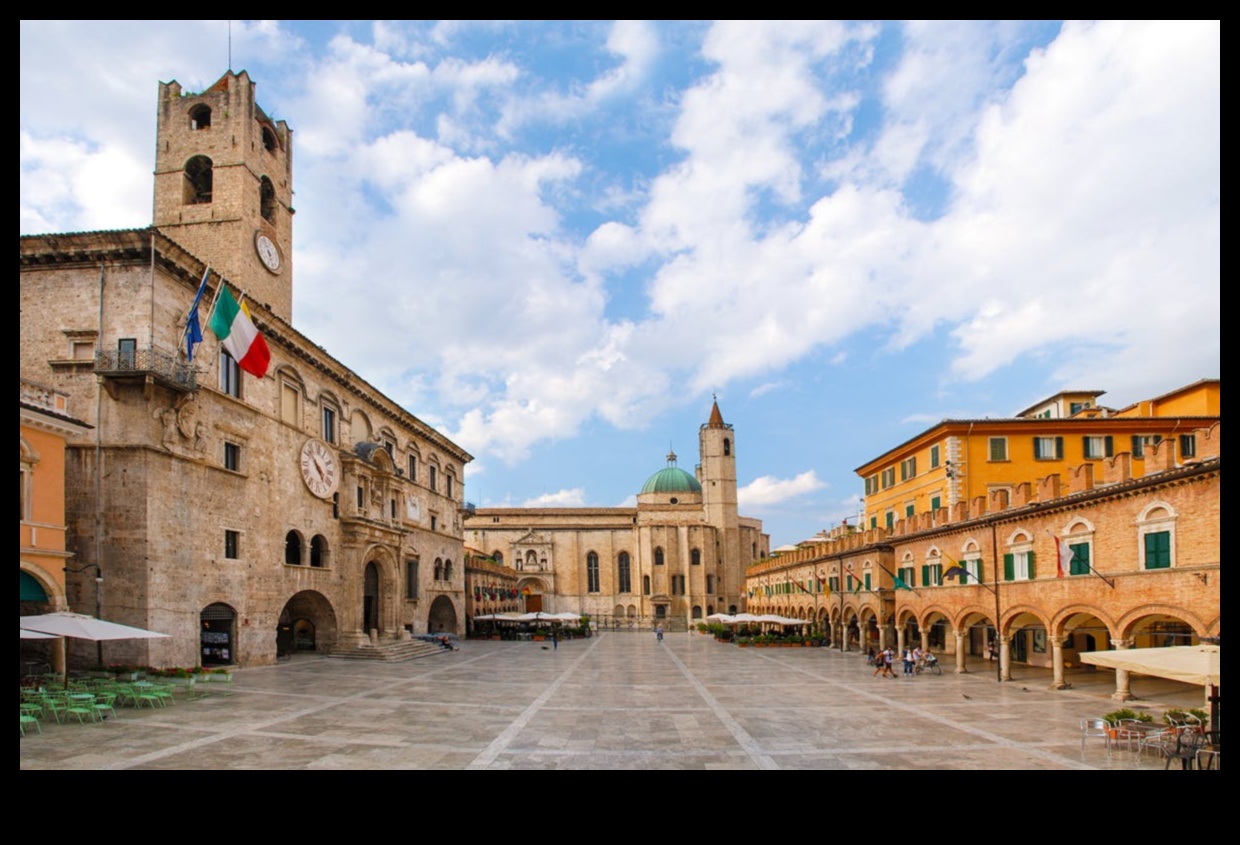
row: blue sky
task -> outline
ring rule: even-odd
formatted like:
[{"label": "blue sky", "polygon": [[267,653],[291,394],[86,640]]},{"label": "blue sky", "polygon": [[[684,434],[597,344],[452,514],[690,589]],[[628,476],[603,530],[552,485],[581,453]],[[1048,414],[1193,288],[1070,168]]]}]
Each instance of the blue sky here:
[{"label": "blue sky", "polygon": [[[852,469],[945,417],[1006,416],[1064,388],[1104,389],[1113,408],[1219,373],[1221,27],[1218,22],[341,22],[232,22],[232,69],[250,71],[263,109],[294,128],[295,325],[345,363],[473,453],[465,496],[480,505],[625,505],[673,447],[690,470],[713,394],[735,428],[742,513],[764,518],[774,545],[798,541],[857,513],[862,486]],[[149,224],[157,81],[204,89],[229,67],[226,21],[20,22],[20,233],[140,227]]]}]

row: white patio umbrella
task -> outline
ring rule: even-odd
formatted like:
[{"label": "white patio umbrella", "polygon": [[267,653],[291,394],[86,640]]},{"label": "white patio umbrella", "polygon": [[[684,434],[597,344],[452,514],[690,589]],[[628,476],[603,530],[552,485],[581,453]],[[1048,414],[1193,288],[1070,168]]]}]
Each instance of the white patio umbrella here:
[{"label": "white patio umbrella", "polygon": [[[43,615],[19,617],[19,628],[25,631],[35,632],[57,637],[95,641],[137,639],[166,638],[170,635],[102,620],[87,615],[65,612],[57,612]],[[65,682],[68,686],[68,661],[65,653]],[[67,647],[62,644],[62,649],[67,653]]]},{"label": "white patio umbrella", "polygon": [[20,639],[56,639],[56,636],[51,634],[47,634],[35,631],[29,631],[24,629],[20,629]]}]

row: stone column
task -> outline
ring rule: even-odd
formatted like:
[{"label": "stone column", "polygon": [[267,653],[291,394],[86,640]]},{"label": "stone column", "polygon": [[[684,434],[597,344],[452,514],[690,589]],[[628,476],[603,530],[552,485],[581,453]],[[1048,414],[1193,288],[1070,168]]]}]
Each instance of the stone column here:
[{"label": "stone column", "polygon": [[878,649],[881,651],[887,647],[887,626],[880,621],[877,624],[878,636]]},{"label": "stone column", "polygon": [[903,655],[905,648],[905,628],[903,626],[896,628],[897,636],[897,642],[896,649],[899,654]]},{"label": "stone column", "polygon": [[1061,690],[1067,687],[1064,678],[1063,645],[1065,638],[1062,636],[1052,636],[1048,636],[1052,650],[1053,679],[1048,689],[1057,690]]},{"label": "stone column", "polygon": [[967,631],[960,629],[954,630],[956,654],[956,673],[963,674],[968,672],[966,665],[966,651],[965,644]]},{"label": "stone column", "polygon": [[[1116,669],[1115,673],[1116,689],[1111,697],[1117,701],[1126,701],[1131,699],[1129,670]],[[1125,650],[1133,647],[1133,639],[1112,639],[1111,644],[1117,650]]]},{"label": "stone column", "polygon": [[920,633],[920,646],[923,652],[927,651],[929,648],[929,631],[921,628]]},{"label": "stone column", "polygon": [[1010,648],[1010,637],[1003,636],[999,636],[1000,681],[1011,681]]}]

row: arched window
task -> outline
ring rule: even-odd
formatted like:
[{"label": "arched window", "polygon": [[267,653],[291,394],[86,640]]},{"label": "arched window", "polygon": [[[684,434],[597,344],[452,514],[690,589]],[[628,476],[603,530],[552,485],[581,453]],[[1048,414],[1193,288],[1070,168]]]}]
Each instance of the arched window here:
[{"label": "arched window", "polygon": [[695,548],[691,550],[691,565],[697,566],[701,565],[701,553],[700,549]]},{"label": "arched window", "polygon": [[452,581],[452,572],[453,566],[451,560],[445,560],[443,567],[443,581]]},{"label": "arched window", "polygon": [[592,551],[587,554],[586,562],[587,564],[587,592],[596,593],[600,591],[599,559],[597,554]]},{"label": "arched window", "polygon": [[434,562],[434,581],[440,581],[443,579],[443,564],[442,559],[437,558]]},{"label": "arched window", "polygon": [[269,126],[263,126],[261,133],[263,146],[269,152],[274,154],[278,148],[278,140],[274,131]]},{"label": "arched window", "polygon": [[631,593],[631,572],[630,557],[627,552],[621,552],[618,557],[617,570],[617,576],[618,592],[623,593]]},{"label": "arched window", "polygon": [[698,620],[702,618],[702,607],[694,605],[692,609],[692,617],[694,620]]},{"label": "arched window", "polygon": [[212,110],[206,104],[200,104],[189,110],[190,126],[191,130],[202,130],[210,127]]},{"label": "arched window", "polygon": [[654,564],[658,566],[664,565],[664,553],[662,547],[656,547],[654,550]]},{"label": "arched window", "polygon": [[326,539],[321,535],[316,535],[312,538],[310,552],[310,565],[313,567],[325,567],[327,564],[327,546]]},{"label": "arched window", "polygon": [[206,204],[212,202],[213,180],[213,163],[211,159],[202,155],[195,155],[186,162],[184,172],[185,176],[183,200],[184,204]]},{"label": "arched window", "polygon": [[300,535],[295,531],[291,531],[286,534],[285,553],[285,563],[288,565],[301,565],[302,561],[302,543]]},{"label": "arched window", "polygon": [[725,438],[723,441],[723,452],[724,456],[731,456],[731,443],[729,438]]},{"label": "arched window", "polygon": [[649,596],[651,593],[651,580],[649,575],[643,575],[642,584],[643,582],[643,595]]},{"label": "arched window", "polygon": [[268,177],[263,176],[260,181],[260,212],[263,218],[269,222],[275,223],[276,205],[276,199],[274,185]]},{"label": "arched window", "polygon": [[502,566],[504,559],[502,552],[496,549],[491,556],[494,561]]}]

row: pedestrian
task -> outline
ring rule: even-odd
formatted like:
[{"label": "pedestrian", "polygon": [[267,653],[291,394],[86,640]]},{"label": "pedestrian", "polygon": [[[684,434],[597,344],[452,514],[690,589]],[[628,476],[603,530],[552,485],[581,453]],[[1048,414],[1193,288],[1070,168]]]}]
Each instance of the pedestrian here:
[{"label": "pedestrian", "polygon": [[883,651],[884,665],[884,675],[892,679],[896,678],[894,671],[894,667],[895,653],[893,647],[889,646]]},{"label": "pedestrian", "polygon": [[870,652],[872,655],[870,659],[875,667],[872,677],[884,672],[884,654],[880,652],[875,653],[871,647]]},{"label": "pedestrian", "polygon": [[553,650],[558,650],[558,631],[553,627],[552,634]]},{"label": "pedestrian", "polygon": [[910,678],[914,675],[915,658],[911,648],[906,647],[903,654],[903,675]]},{"label": "pedestrian", "polygon": [[662,642],[664,632],[662,626],[658,625],[656,628],[656,636],[657,642]]}]

